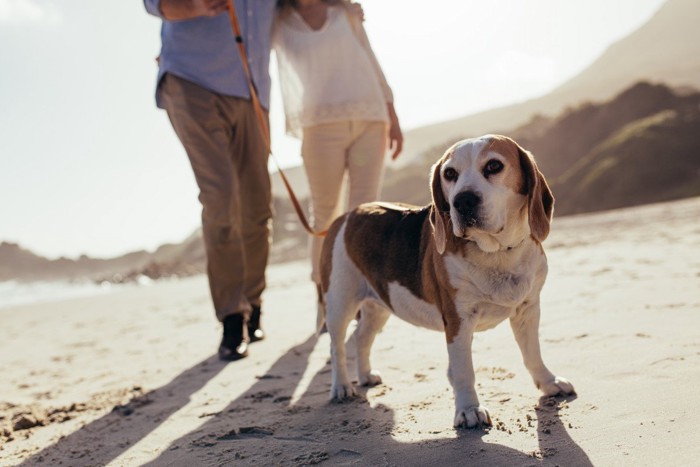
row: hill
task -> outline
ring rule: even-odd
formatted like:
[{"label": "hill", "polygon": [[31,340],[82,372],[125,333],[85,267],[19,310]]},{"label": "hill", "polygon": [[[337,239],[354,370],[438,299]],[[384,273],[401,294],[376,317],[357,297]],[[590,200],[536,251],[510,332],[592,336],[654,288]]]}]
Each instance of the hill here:
[{"label": "hill", "polygon": [[[700,195],[700,93],[679,93],[662,84],[637,83],[608,102],[583,104],[554,117],[535,116],[530,122],[508,133],[524,147],[535,154],[538,164],[550,183],[557,201],[555,211],[557,215],[604,210]],[[444,149],[456,141],[451,139],[436,147],[433,154],[418,159],[413,167],[387,172],[382,198],[391,201],[405,200],[417,204],[429,203],[428,190],[418,191],[413,188],[422,182],[427,188],[427,178],[430,165],[435,162]]]},{"label": "hill", "polygon": [[105,274],[111,274],[115,271],[121,271],[145,266],[148,260],[149,254],[144,251],[133,252],[116,258],[108,259],[98,259],[82,256],[76,260],[65,258],[51,260],[37,255],[15,243],[3,242],[0,246],[0,281],[15,280],[47,280],[60,278],[70,280],[78,279]]}]

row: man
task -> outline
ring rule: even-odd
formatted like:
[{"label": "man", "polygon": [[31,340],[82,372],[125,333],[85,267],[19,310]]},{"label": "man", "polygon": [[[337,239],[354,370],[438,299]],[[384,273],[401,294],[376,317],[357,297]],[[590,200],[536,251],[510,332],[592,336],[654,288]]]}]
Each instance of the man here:
[{"label": "man", "polygon": [[[270,180],[267,168],[268,150],[261,135],[251,101],[246,77],[229,20],[226,0],[144,0],[146,11],[163,19],[161,35],[162,42],[156,96],[157,106],[166,110],[172,125],[187,153],[200,191],[199,198],[202,205],[202,225],[207,257],[207,273],[216,316],[223,325],[223,334],[218,356],[224,360],[237,360],[248,355],[248,343],[265,337],[260,325],[261,296],[265,286],[265,270],[268,258],[272,212]],[[276,0],[234,0],[254,81],[263,106],[269,110],[270,80],[268,69],[270,53],[270,38]]]}]

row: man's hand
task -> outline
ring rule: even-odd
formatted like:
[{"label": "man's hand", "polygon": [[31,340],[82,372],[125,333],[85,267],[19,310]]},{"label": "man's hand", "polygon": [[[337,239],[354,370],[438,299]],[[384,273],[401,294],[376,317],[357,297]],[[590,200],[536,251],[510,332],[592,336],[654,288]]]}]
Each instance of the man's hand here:
[{"label": "man's hand", "polygon": [[198,16],[215,16],[227,10],[228,6],[228,0],[189,0],[193,5],[193,9],[197,17]]},{"label": "man's hand", "polygon": [[364,11],[361,4],[359,3],[352,2],[349,6],[349,12],[359,20],[364,23],[365,18]]},{"label": "man's hand", "polygon": [[161,0],[160,7],[161,11],[166,19],[172,21],[190,19],[198,17],[213,17],[227,10],[228,4],[228,0]]}]

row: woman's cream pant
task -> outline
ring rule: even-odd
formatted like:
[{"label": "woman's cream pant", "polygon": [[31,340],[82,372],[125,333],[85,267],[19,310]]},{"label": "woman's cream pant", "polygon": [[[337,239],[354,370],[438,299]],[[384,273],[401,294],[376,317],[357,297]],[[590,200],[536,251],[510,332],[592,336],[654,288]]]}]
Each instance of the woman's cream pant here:
[{"label": "woman's cream pant", "polygon": [[[344,176],[348,174],[348,211],[363,203],[373,201],[378,199],[384,167],[384,161],[387,145],[387,126],[386,122],[346,120],[338,122],[327,123],[304,128],[302,147],[302,155],[311,193],[311,224],[315,231],[324,230],[343,212],[341,198]],[[319,263],[323,241],[322,237],[310,237],[310,253],[312,265],[312,281],[320,283]]]}]

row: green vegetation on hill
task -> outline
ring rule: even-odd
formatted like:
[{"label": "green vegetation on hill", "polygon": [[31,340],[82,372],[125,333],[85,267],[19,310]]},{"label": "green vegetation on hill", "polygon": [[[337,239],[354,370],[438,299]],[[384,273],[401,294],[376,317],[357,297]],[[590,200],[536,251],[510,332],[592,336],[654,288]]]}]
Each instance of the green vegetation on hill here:
[{"label": "green vegetation on hill", "polygon": [[586,212],[630,206],[700,195],[700,110],[665,110],[646,118],[635,121],[625,126],[597,145],[552,184],[552,188],[557,196],[557,213],[564,214]]}]

